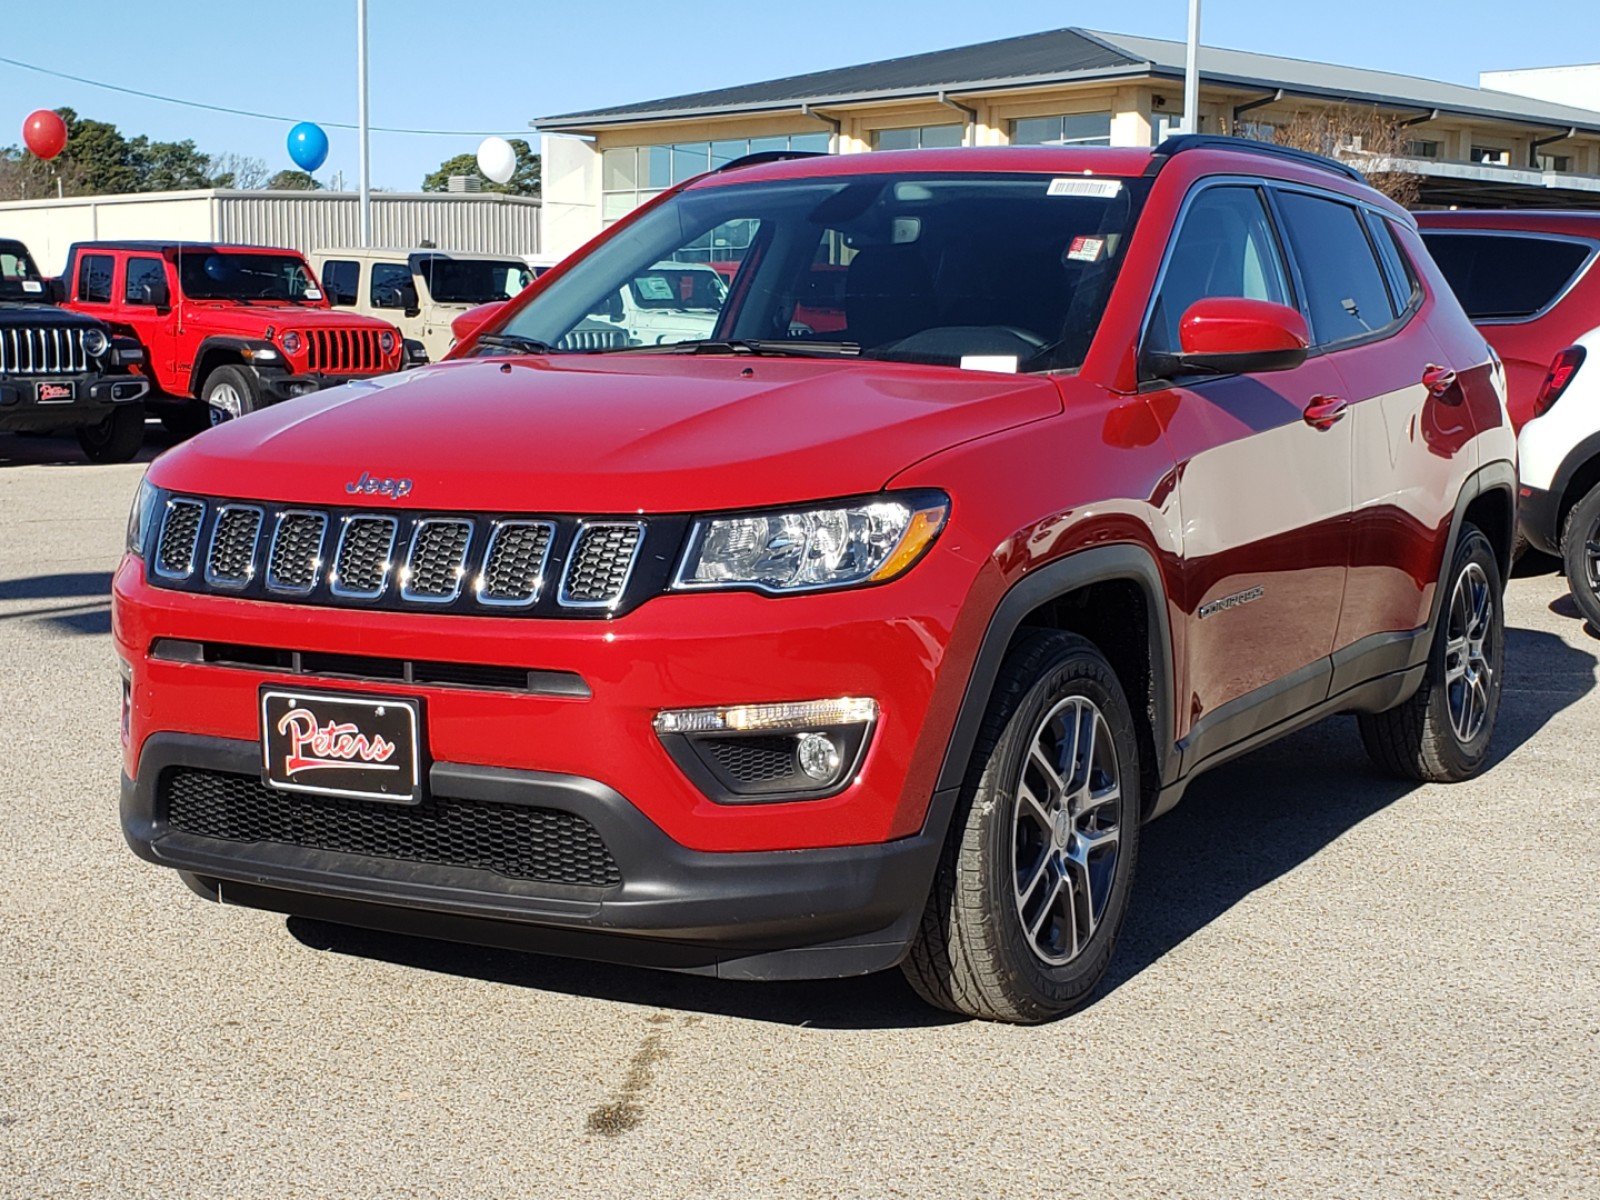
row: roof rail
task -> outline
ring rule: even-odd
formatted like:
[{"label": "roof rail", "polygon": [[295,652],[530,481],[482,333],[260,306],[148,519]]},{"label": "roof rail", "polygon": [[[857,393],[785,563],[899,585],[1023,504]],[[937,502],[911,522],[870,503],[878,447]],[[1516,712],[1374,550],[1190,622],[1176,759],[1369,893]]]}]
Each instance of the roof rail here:
[{"label": "roof rail", "polygon": [[1356,168],[1323,155],[1277,144],[1239,137],[1207,134],[1187,134],[1168,137],[1153,150],[1151,167],[1147,173],[1155,173],[1166,160],[1185,151],[1204,149],[1212,149],[1259,154],[1283,158],[1339,175],[1361,184],[1367,184],[1366,176]]},{"label": "roof rail", "polygon": [[795,150],[770,150],[750,153],[713,168],[709,173],[715,174],[780,161],[816,157],[827,157],[827,152]]}]

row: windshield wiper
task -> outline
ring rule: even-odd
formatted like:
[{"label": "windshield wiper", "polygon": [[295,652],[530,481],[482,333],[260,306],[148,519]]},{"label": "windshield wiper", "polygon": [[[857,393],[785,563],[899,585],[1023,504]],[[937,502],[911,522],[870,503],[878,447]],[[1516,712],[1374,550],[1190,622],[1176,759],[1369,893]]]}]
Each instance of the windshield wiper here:
[{"label": "windshield wiper", "polygon": [[824,342],[782,339],[696,339],[664,344],[600,348],[590,352],[604,354],[651,353],[666,354],[737,354],[807,357],[858,357],[861,352],[860,346],[852,342]]},{"label": "windshield wiper", "polygon": [[485,347],[514,350],[521,353],[534,354],[549,354],[553,349],[545,342],[515,334],[501,333],[481,335],[476,341],[476,347]]}]

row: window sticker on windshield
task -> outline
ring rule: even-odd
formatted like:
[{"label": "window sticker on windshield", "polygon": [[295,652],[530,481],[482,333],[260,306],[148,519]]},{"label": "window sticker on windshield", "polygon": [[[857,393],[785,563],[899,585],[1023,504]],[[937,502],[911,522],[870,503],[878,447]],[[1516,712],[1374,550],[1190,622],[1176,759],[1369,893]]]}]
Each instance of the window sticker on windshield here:
[{"label": "window sticker on windshield", "polygon": [[963,355],[960,359],[960,369],[1015,374],[1019,372],[1019,357],[1009,355]]},{"label": "window sticker on windshield", "polygon": [[656,275],[640,276],[636,281],[636,285],[642,298],[648,300],[665,300],[669,301],[675,298],[671,284],[666,278]]},{"label": "window sticker on windshield", "polygon": [[1053,178],[1046,193],[1050,196],[1112,198],[1119,195],[1122,185],[1120,180],[1085,177]]},{"label": "window sticker on windshield", "polygon": [[1097,236],[1080,235],[1073,238],[1063,258],[1067,261],[1095,262],[1100,258],[1105,248],[1105,239]]},{"label": "window sticker on windshield", "polygon": [[304,290],[303,295],[305,299],[314,301],[322,299],[323,294],[320,289],[313,287],[309,287]]},{"label": "window sticker on windshield", "polygon": [[31,293],[40,293],[44,290],[41,282],[36,280],[22,280],[21,287],[24,292]]}]

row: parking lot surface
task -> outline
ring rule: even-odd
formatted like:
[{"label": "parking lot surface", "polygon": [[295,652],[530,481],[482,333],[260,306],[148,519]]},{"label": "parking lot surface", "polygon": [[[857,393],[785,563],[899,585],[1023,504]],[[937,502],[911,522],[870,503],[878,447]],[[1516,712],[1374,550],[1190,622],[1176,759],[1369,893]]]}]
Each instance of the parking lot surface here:
[{"label": "parking lot surface", "polygon": [[1138,1196],[1600,1196],[1600,808],[1596,642],[1553,574],[1525,572],[1509,589],[1508,675],[1492,770],[1460,787],[1405,786],[1369,767],[1350,719],[1329,721],[1205,777],[1176,812],[1146,829],[1132,914],[1108,982],[1090,1007],[1042,1029],[954,1021],[923,1007],[896,974],[831,983],[744,985],[430,943],[207,904],[125,850],[117,823],[117,703],[106,594],[140,467],[88,467],[69,440],[0,438],[0,1198],[103,1196],[357,1197]]}]

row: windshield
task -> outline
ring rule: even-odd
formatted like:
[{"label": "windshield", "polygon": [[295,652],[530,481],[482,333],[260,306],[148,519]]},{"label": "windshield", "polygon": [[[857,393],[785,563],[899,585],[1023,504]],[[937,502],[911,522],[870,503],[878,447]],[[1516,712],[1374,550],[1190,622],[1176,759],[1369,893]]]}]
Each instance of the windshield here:
[{"label": "windshield", "polygon": [[1138,179],[945,173],[873,175],[692,188],[642,215],[571,268],[507,321],[501,337],[573,352],[703,343],[756,345],[764,352],[834,350],[941,365],[958,365],[966,355],[1015,359],[1023,371],[1078,367],[1096,328],[1147,183]]},{"label": "windshield", "polygon": [[181,252],[178,257],[180,283],[185,296],[194,299],[300,301],[319,301],[322,297],[304,261],[297,256],[200,250]]},{"label": "windshield", "polygon": [[434,255],[414,259],[414,270],[424,278],[430,295],[435,302],[473,305],[510,299],[523,289],[533,278],[533,272],[522,262],[509,260],[499,261],[453,259],[447,256]]},{"label": "windshield", "polygon": [[0,246],[0,299],[10,300],[19,299],[40,300],[44,295],[44,287],[42,279],[26,250],[18,244]]}]

